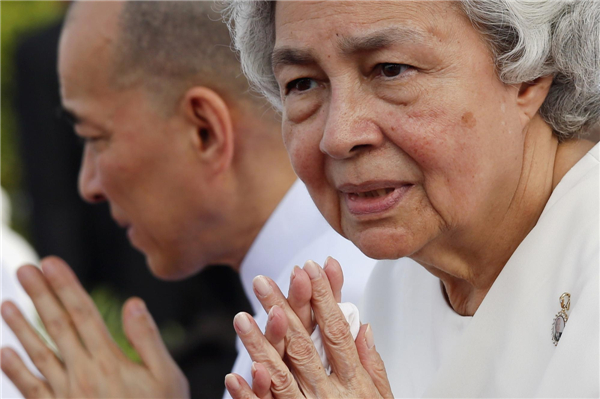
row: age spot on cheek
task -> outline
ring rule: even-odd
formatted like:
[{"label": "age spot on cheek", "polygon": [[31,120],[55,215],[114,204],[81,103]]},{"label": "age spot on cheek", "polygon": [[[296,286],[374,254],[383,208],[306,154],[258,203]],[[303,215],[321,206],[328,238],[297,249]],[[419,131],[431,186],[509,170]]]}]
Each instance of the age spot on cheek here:
[{"label": "age spot on cheek", "polygon": [[474,128],[476,124],[476,120],[472,112],[468,111],[463,114],[461,118],[461,122],[468,128]]}]

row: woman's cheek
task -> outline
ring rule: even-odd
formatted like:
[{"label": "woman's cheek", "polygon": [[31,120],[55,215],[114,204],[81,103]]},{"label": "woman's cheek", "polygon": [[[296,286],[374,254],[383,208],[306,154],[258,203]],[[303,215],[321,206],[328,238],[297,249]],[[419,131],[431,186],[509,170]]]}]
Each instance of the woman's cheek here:
[{"label": "woman's cheek", "polygon": [[311,132],[304,128],[306,126],[297,126],[289,127],[284,121],[284,127],[283,132],[285,145],[287,150],[294,170],[298,177],[308,185],[315,184],[319,177],[319,170],[322,170],[322,154],[319,149],[319,140],[315,132]]}]

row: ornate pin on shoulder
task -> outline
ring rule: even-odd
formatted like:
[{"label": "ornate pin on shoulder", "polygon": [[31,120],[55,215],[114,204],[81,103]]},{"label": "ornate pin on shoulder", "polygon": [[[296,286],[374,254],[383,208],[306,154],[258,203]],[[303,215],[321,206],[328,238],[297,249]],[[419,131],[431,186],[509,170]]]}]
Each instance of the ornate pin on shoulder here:
[{"label": "ornate pin on shoulder", "polygon": [[566,292],[559,297],[561,309],[556,315],[554,319],[551,332],[552,332],[552,340],[555,346],[557,345],[560,339],[568,319],[568,315],[567,312],[570,308],[570,294]]}]

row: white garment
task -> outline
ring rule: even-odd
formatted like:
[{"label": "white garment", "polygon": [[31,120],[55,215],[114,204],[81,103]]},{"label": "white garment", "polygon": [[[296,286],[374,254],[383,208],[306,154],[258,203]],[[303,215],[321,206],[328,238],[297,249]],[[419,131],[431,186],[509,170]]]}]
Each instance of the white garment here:
[{"label": "white garment", "polygon": [[[19,303],[20,297],[19,290],[21,288],[13,274],[9,272],[8,268],[3,263],[0,264],[1,274],[1,301],[10,300],[19,305],[19,306],[30,323],[34,322],[34,315],[29,312],[25,311]],[[14,334],[2,319],[0,322],[0,343],[2,347],[8,346],[18,353],[30,370],[33,370],[38,376],[39,374],[22,346]],[[18,390],[6,376],[0,370],[0,397],[4,399],[14,399],[23,397]]]},{"label": "white garment", "polygon": [[393,261],[381,261],[375,267],[365,290],[361,312],[362,322],[371,324],[377,351],[383,359],[393,392],[395,397],[421,397],[439,368],[441,362],[472,318],[458,315],[446,302],[440,281],[417,263],[407,258]]},{"label": "white garment", "polygon": [[[360,329],[360,317],[358,308],[350,302],[338,303],[338,305],[349,325],[350,332],[354,340],[355,340]],[[331,375],[331,367],[325,348],[319,326],[317,325],[311,335],[311,338],[327,375]]]},{"label": "white garment", "polygon": [[[371,321],[377,347],[385,362],[394,395],[398,397],[596,397],[600,396],[599,349],[599,274],[600,263],[599,236],[599,149],[598,144],[565,175],[552,194],[537,224],[517,249],[499,275],[474,316],[470,318],[453,315],[433,277],[419,272],[413,267],[386,262],[376,267],[365,294],[365,305],[362,313],[363,321]],[[568,321],[557,347],[552,343],[551,334],[553,319],[560,309],[559,298],[565,292],[572,294]]]},{"label": "white garment", "polygon": [[[302,182],[297,180],[285,196],[260,232],[241,265],[240,270],[243,287],[254,309],[256,322],[263,331],[268,317],[253,292],[252,281],[257,274],[272,277],[287,297],[291,272],[295,265],[302,267],[305,262],[310,259],[322,265],[328,255],[340,261],[344,274],[344,285],[342,291],[342,300],[346,302],[359,303],[367,280],[376,261],[365,256],[348,240],[342,237],[329,226],[316,207]],[[251,385],[251,359],[239,338],[237,344],[239,353],[232,371],[244,377]],[[232,398],[226,390],[223,398]]]},{"label": "white garment", "polygon": [[[2,267],[6,269],[7,273],[14,276],[18,268],[24,264],[29,263],[38,265],[40,259],[27,241],[13,230],[10,228],[11,212],[12,207],[9,198],[4,189],[0,189],[1,201],[2,201],[1,210],[1,226],[0,257],[2,261]],[[31,315],[35,314],[35,308],[31,300],[17,282],[15,287],[16,293],[15,299],[25,313]]]},{"label": "white garment", "polygon": [[[5,192],[1,190],[2,205],[1,222],[1,252],[0,256],[1,282],[0,301],[10,300],[17,304],[27,319],[32,322],[36,319],[36,313],[33,304],[16,279],[15,273],[17,268],[26,263],[38,264],[38,258],[31,246],[9,226],[11,209],[9,200]],[[0,345],[10,347],[18,353],[28,367],[39,375],[22,346],[5,322],[0,320]],[[0,398],[23,398],[18,390],[4,374],[0,371]]]}]

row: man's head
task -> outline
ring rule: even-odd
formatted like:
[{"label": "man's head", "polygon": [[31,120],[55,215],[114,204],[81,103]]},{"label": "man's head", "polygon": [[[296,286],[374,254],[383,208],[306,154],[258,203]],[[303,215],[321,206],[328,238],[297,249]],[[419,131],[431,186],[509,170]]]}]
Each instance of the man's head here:
[{"label": "man's head", "polygon": [[73,6],[66,21],[60,43],[59,70],[63,107],[74,116],[76,133],[86,141],[79,182],[82,197],[89,202],[109,201],[113,218],[127,229],[132,244],[145,253],[152,272],[163,278],[181,278],[193,273],[210,263],[227,263],[237,267],[264,222],[294,179],[282,145],[276,116],[264,103],[252,97],[234,54],[230,49],[227,28],[220,22],[211,2],[82,2]]}]

